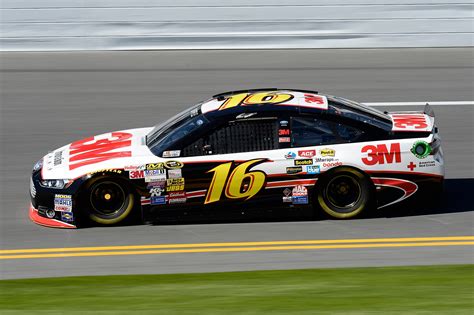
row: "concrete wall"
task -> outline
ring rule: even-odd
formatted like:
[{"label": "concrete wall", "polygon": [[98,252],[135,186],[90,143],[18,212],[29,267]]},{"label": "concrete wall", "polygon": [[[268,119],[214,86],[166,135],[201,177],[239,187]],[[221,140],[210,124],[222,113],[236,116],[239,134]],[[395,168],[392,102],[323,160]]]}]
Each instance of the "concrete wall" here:
[{"label": "concrete wall", "polygon": [[431,47],[474,46],[474,21],[473,17],[474,1],[469,0],[267,0],[115,0],[1,0],[0,15],[0,49],[5,51],[58,50],[124,50],[147,49],[222,49],[245,48],[333,48],[386,47]]}]

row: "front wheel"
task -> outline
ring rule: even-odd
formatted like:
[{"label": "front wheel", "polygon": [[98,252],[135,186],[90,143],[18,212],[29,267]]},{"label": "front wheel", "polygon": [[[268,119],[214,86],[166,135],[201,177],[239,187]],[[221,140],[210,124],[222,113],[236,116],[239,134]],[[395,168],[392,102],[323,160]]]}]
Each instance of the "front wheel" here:
[{"label": "front wheel", "polygon": [[133,193],[125,183],[115,179],[103,178],[95,181],[89,184],[85,198],[87,199],[87,213],[90,220],[103,225],[113,225],[123,221],[130,215],[134,207],[135,198]]},{"label": "front wheel", "polygon": [[341,167],[329,172],[318,182],[317,198],[319,205],[324,212],[332,218],[339,219],[347,219],[355,217],[368,210],[371,204],[373,193],[373,186],[369,178],[358,170],[348,167]]}]

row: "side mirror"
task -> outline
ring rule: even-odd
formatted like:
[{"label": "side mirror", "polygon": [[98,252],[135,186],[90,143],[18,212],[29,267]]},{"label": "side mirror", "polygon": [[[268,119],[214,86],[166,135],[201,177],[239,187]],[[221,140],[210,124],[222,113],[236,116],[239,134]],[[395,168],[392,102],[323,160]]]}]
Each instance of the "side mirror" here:
[{"label": "side mirror", "polygon": [[213,154],[212,149],[212,145],[208,144],[204,145],[202,148],[202,152],[203,150],[204,155],[209,155]]}]

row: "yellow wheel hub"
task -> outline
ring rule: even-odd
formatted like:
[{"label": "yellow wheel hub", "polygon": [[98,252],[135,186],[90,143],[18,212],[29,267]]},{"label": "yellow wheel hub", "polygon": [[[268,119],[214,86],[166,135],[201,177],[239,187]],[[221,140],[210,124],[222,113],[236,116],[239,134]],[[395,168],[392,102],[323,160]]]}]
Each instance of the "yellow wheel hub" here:
[{"label": "yellow wheel hub", "polygon": [[107,193],[107,194],[104,195],[104,197],[106,200],[110,200],[111,199],[111,195]]}]

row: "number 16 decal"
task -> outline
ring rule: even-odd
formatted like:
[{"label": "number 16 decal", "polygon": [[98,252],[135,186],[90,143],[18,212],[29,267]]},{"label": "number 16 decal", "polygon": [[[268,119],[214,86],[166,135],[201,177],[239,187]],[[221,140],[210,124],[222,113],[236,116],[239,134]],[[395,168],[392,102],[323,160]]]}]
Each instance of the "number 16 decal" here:
[{"label": "number 16 decal", "polygon": [[244,198],[249,199],[256,195],[264,186],[266,178],[266,174],[261,171],[254,171],[246,172],[251,167],[266,161],[266,159],[254,159],[242,163],[232,170],[233,162],[224,163],[208,171],[208,173],[213,172],[214,174],[209,189],[208,189],[204,204],[220,201],[223,190],[226,197],[230,199],[237,199]]}]

